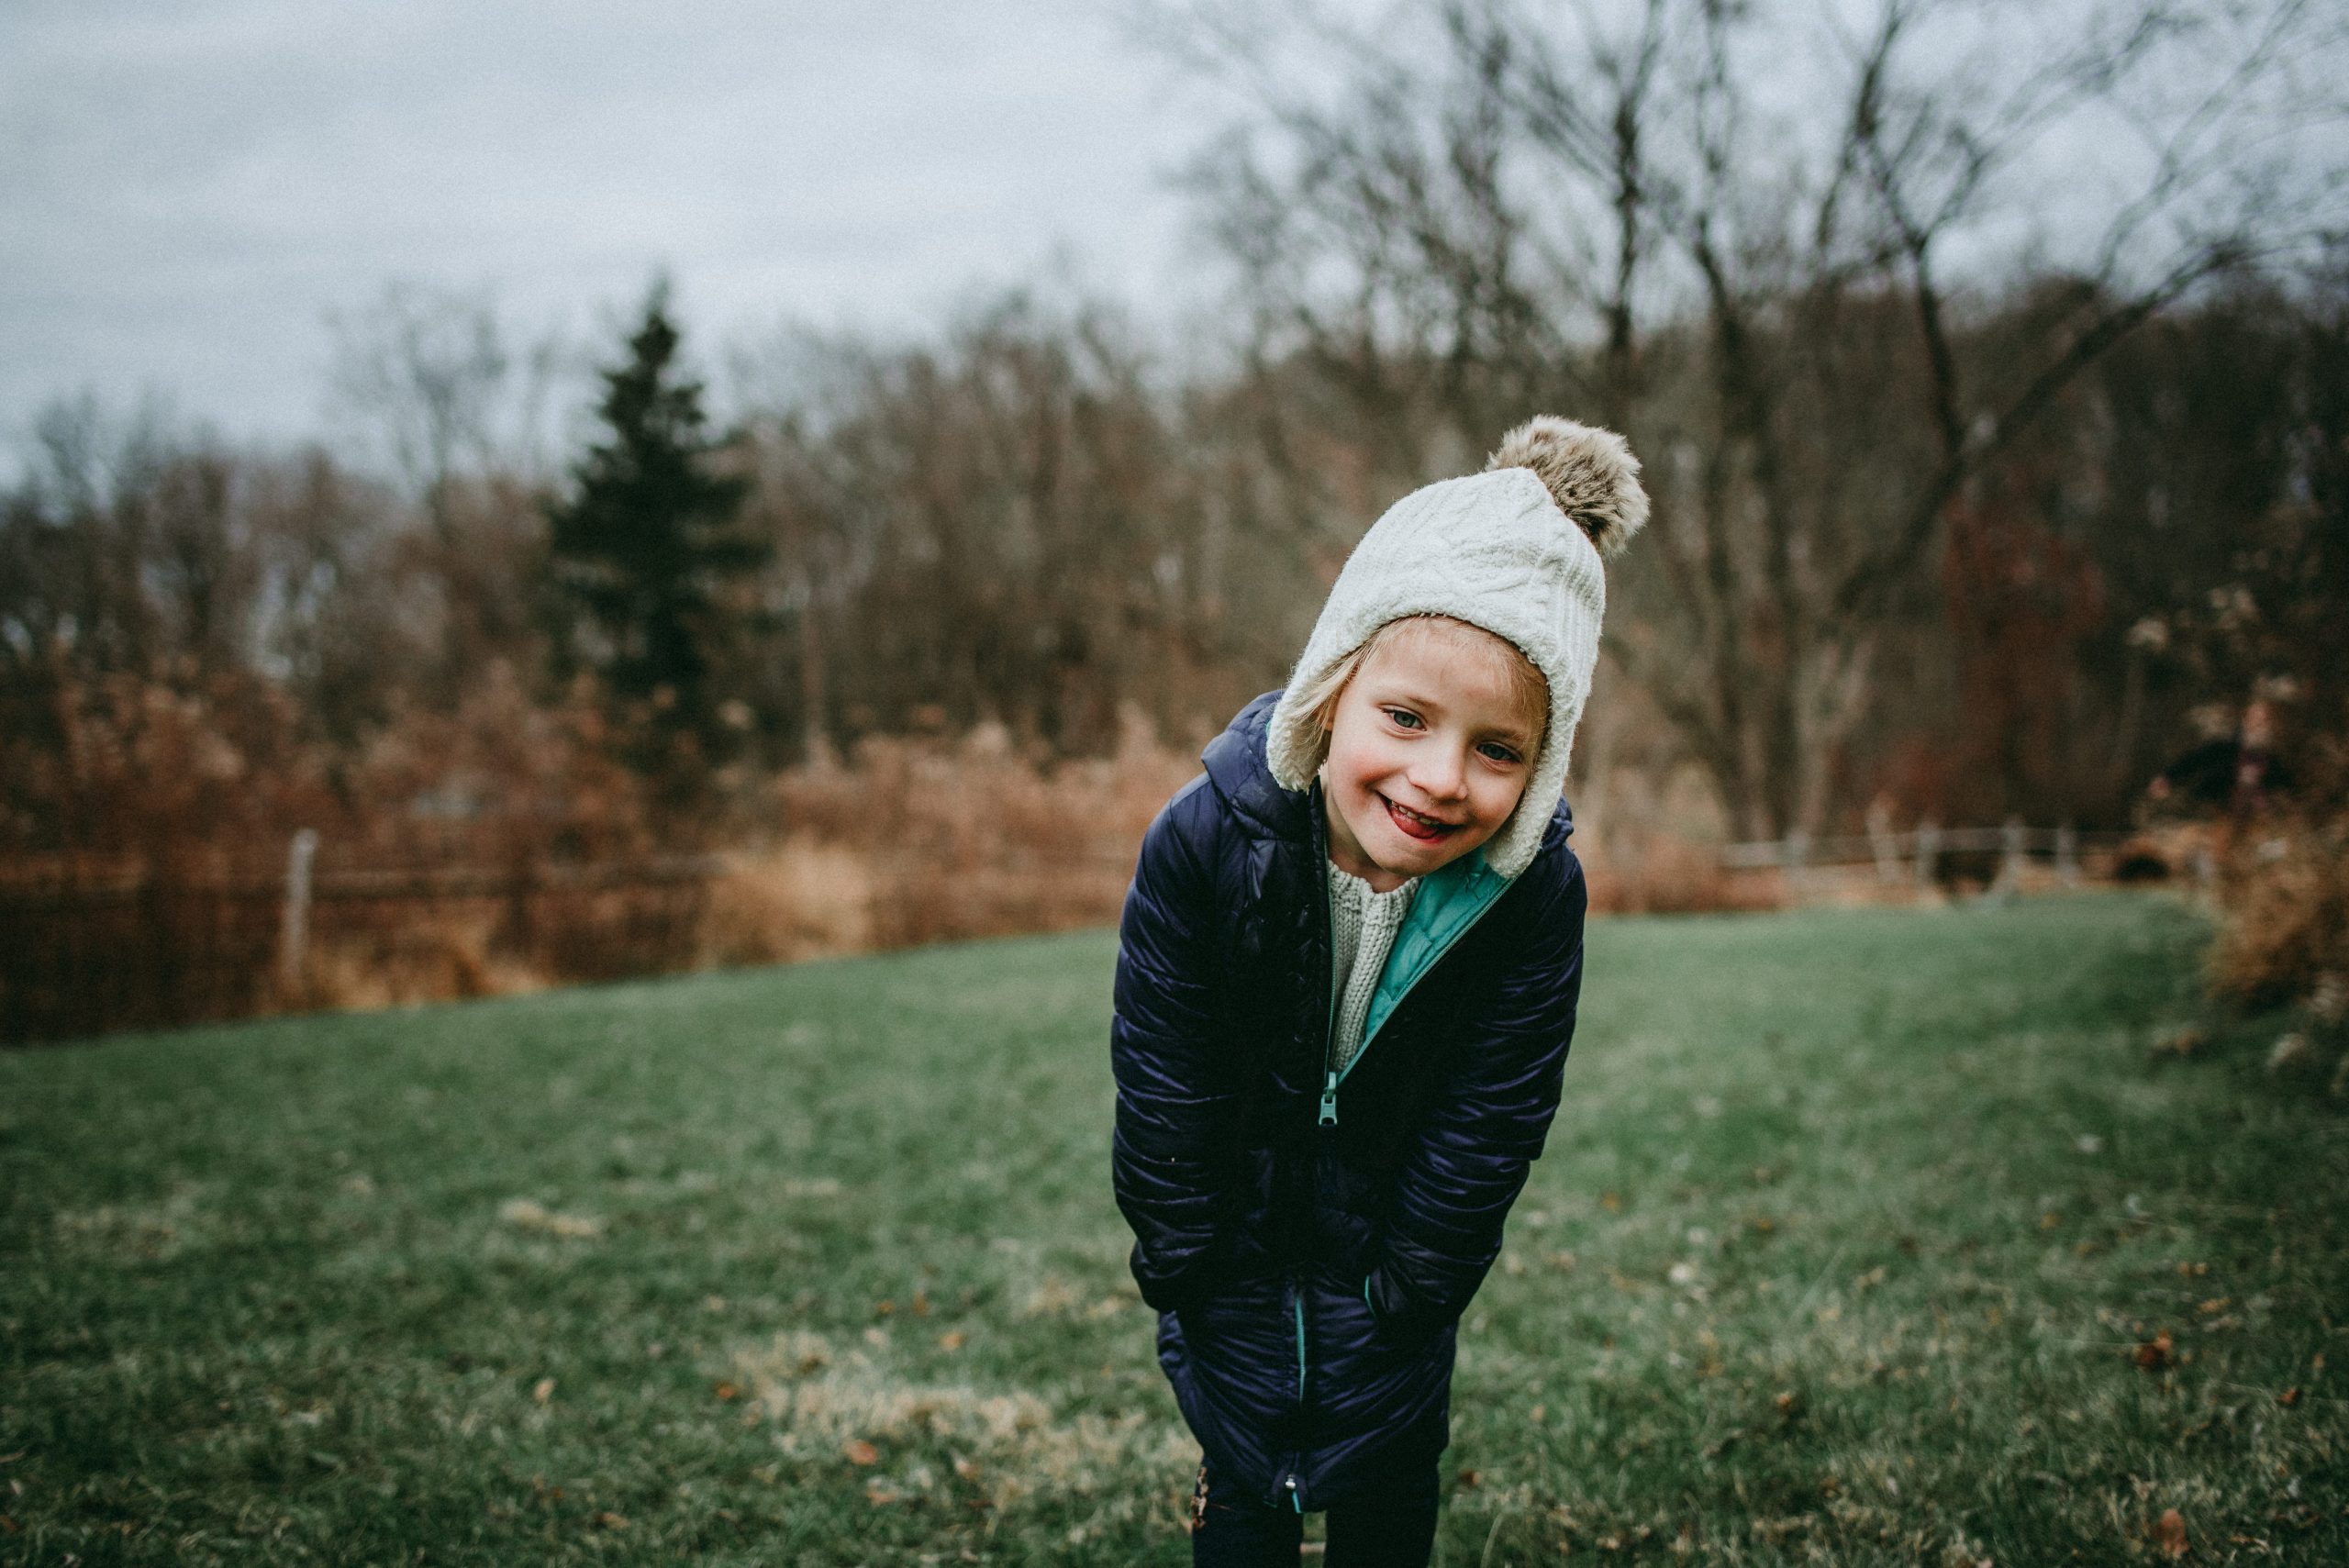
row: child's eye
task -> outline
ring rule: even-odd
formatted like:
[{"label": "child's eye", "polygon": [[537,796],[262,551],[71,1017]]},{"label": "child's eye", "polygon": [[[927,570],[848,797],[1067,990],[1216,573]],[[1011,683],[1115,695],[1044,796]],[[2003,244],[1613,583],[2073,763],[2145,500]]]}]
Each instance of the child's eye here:
[{"label": "child's eye", "polygon": [[1523,759],[1514,749],[1498,742],[1484,742],[1479,747],[1479,751],[1492,761],[1507,764],[1517,764]]},{"label": "child's eye", "polygon": [[1407,728],[1422,728],[1421,722],[1417,715],[1408,710],[1397,707],[1388,707],[1384,710],[1386,716],[1400,727]]}]

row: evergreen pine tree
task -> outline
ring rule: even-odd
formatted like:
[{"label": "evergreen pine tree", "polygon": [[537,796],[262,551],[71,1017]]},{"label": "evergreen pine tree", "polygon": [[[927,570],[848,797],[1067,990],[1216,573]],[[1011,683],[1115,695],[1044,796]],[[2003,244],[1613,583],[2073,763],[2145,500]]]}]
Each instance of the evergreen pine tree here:
[{"label": "evergreen pine tree", "polygon": [[707,434],[701,386],[676,365],[680,332],[668,317],[666,284],[655,284],[622,364],[603,373],[606,390],[598,413],[608,431],[573,468],[574,493],[551,508],[550,577],[558,625],[554,643],[558,675],[593,669],[623,715],[648,715],[655,734],[674,740],[690,732],[709,751],[718,739],[712,676],[727,627],[729,589],[767,562],[773,547],[737,523],[751,484],[745,476],[712,473],[708,459],[719,445]]}]

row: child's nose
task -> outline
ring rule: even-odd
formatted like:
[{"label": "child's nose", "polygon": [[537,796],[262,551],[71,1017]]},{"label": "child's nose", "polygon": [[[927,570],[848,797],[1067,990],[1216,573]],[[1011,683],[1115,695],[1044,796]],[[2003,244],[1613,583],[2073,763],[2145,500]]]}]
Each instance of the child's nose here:
[{"label": "child's nose", "polygon": [[1413,775],[1413,783],[1433,800],[1455,799],[1464,794],[1465,770],[1463,760],[1445,747],[1434,754],[1422,757]]}]

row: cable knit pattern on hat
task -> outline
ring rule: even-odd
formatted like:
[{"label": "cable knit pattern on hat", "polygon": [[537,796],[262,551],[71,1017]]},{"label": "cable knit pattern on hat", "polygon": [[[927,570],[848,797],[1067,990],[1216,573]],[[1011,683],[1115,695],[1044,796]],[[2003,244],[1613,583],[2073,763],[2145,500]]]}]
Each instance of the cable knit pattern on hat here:
[{"label": "cable knit pattern on hat", "polygon": [[1332,1066],[1341,1073],[1360,1050],[1366,1017],[1387,957],[1420,883],[1413,877],[1384,894],[1374,892],[1367,881],[1330,863],[1327,867],[1330,898],[1333,972],[1338,998],[1332,1045]]},{"label": "cable knit pattern on hat", "polygon": [[1427,485],[1397,500],[1364,536],[1341,571],[1268,725],[1267,761],[1275,780],[1288,789],[1305,790],[1326,755],[1327,734],[1296,698],[1387,622],[1412,615],[1441,615],[1476,626],[1515,645],[1547,679],[1550,707],[1543,742],[1517,809],[1482,849],[1486,864],[1501,876],[1514,877],[1531,862],[1555,803],[1563,794],[1574,734],[1588,694],[1605,606],[1604,571],[1592,532],[1617,549],[1647,517],[1648,501],[1637,480],[1639,464],[1618,435],[1544,416],[1509,434],[1493,462],[1517,464]]}]

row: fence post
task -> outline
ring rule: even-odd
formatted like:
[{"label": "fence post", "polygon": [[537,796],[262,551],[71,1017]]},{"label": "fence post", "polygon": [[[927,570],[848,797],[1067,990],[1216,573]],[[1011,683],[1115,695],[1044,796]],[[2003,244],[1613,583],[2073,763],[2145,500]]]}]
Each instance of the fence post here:
[{"label": "fence post", "polygon": [[1940,831],[1938,824],[1930,817],[1920,822],[1915,834],[1915,870],[1916,888],[1920,896],[1930,895],[1933,889],[1940,848]]},{"label": "fence post", "polygon": [[312,884],[312,869],[318,836],[314,829],[304,828],[294,833],[289,846],[280,937],[280,975],[289,993],[296,992],[301,985],[306,965],[306,951]]},{"label": "fence post", "polygon": [[2077,887],[2080,880],[2077,832],[2074,824],[2067,820],[2057,827],[2055,838],[2055,871],[2060,885],[2067,889]]},{"label": "fence post", "polygon": [[1992,885],[1987,892],[2010,896],[2018,892],[2024,873],[2028,845],[2027,829],[2020,817],[2009,816],[2001,828],[2001,860]]},{"label": "fence post", "polygon": [[1866,817],[1866,828],[1880,885],[1889,887],[1898,882],[1898,840],[1891,828],[1891,812],[1889,805],[1881,795],[1870,805]]}]

